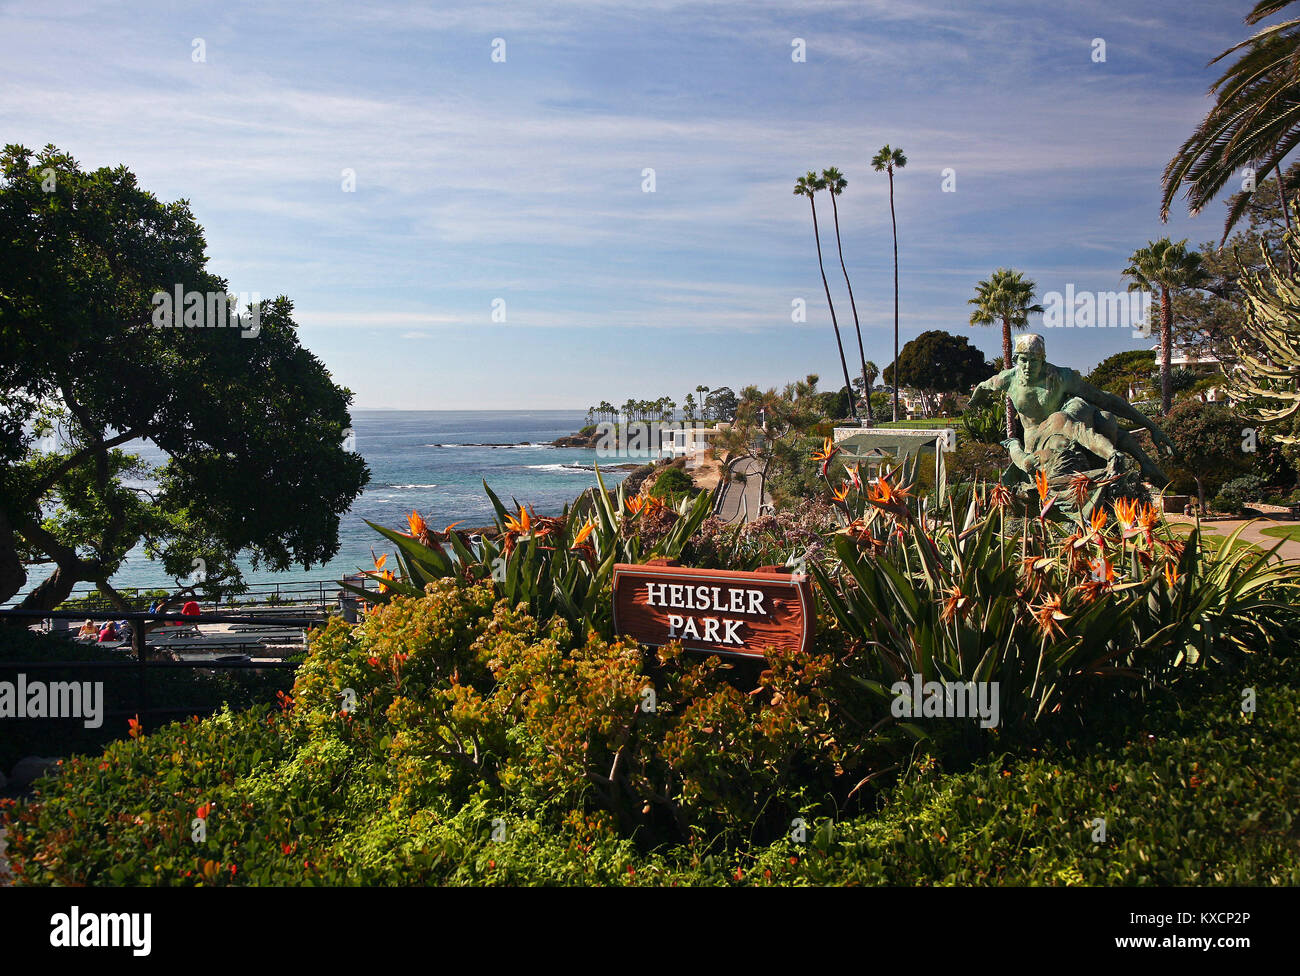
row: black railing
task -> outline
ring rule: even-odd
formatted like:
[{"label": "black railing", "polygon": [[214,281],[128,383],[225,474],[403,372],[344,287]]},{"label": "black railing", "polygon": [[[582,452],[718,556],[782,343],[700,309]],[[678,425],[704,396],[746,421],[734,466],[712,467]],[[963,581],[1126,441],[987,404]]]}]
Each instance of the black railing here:
[{"label": "black railing", "polygon": [[[211,710],[210,706],[149,707],[146,677],[150,669],[180,668],[211,670],[292,670],[298,667],[298,662],[283,660],[260,661],[244,660],[188,660],[149,659],[148,649],[169,651],[165,644],[148,644],[148,631],[145,624],[152,622],[192,624],[217,623],[243,623],[301,628],[303,632],[326,623],[325,614],[304,617],[272,616],[262,614],[202,613],[195,615],[141,611],[59,611],[2,609],[0,613],[0,622],[28,620],[132,621],[132,646],[135,659],[114,661],[43,660],[39,661],[0,661],[0,670],[109,670],[134,669],[138,676],[138,707],[134,709],[116,709],[106,713],[111,715],[134,714],[143,720],[155,715],[195,714]],[[230,651],[229,645],[223,645],[220,650]]]}]

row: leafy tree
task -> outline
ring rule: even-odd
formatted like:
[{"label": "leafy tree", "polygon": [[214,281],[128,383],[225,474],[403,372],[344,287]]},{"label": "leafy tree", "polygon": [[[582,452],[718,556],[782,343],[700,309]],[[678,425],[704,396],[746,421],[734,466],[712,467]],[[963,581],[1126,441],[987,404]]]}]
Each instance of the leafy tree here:
[{"label": "leafy tree", "polygon": [[711,391],[708,395],[706,401],[706,414],[715,421],[730,421],[735,417],[738,401],[733,391],[728,387],[721,387]]},{"label": "leafy tree", "polygon": [[1169,473],[1176,488],[1184,491],[1195,485],[1202,508],[1207,494],[1214,495],[1222,484],[1251,469],[1257,456],[1243,451],[1242,421],[1233,415],[1226,405],[1192,399],[1182,402],[1165,417],[1162,428],[1175,447],[1177,462],[1170,465]]},{"label": "leafy tree", "polygon": [[[897,364],[899,353],[898,248],[897,230],[894,197],[894,178],[895,170],[905,168],[908,159],[900,149],[893,149],[886,143],[872,159],[873,170],[877,172],[887,172],[889,178],[891,221],[893,236],[894,308],[894,363]],[[898,401],[898,387],[896,382],[893,389],[892,418],[895,422],[899,420]]]},{"label": "leafy tree", "polygon": [[[76,582],[91,581],[120,608],[128,606],[109,581],[138,542],[177,579],[202,567],[210,584],[239,585],[238,554],[277,571],[325,562],[338,551],[338,522],[369,478],[362,457],[343,448],[351,392],[333,384],[323,365],[299,344],[288,298],[260,303],[260,328],[246,338],[233,328],[159,328],[153,324],[156,292],[226,293],[228,284],[208,271],[204,235],[185,201],[164,203],[142,188],[126,167],[83,171],[73,158],[49,145],[38,155],[12,144],[0,156],[0,387],[0,598],[6,601],[27,583],[24,563],[53,565],[53,572],[22,601],[27,608],[50,609],[64,600]],[[167,462],[152,472],[121,446],[148,439],[168,456]],[[154,491],[132,485],[148,476],[159,482]]]},{"label": "leafy tree", "polygon": [[[928,408],[936,393],[968,392],[973,386],[991,375],[991,368],[981,352],[970,344],[967,338],[939,330],[931,330],[923,333],[907,343],[900,354],[898,365],[898,379],[903,385],[920,389]],[[885,368],[884,378],[887,383],[894,383],[894,369],[892,365]]]},{"label": "leafy tree", "polygon": [[831,316],[846,386],[851,384],[839,329],[824,268],[815,207],[815,193],[820,190],[826,188],[825,180],[810,170],[806,175],[798,178],[793,191],[795,195],[804,195],[809,199],[812,213],[819,266]]},{"label": "leafy tree", "polygon": [[[1043,308],[1032,300],[1036,286],[1034,282],[1025,278],[1022,273],[1011,269],[999,268],[987,279],[976,284],[976,297],[967,301],[976,307],[969,318],[971,326],[1000,324],[1002,328],[1003,363],[1012,363],[1012,330],[1026,328],[1029,314],[1042,312]],[[1013,405],[1007,399],[1005,411],[1007,437],[1015,437],[1016,423]]]},{"label": "leafy tree", "polygon": [[[1209,62],[1214,65],[1236,51],[1244,52],[1211,86],[1210,92],[1217,95],[1215,103],[1194,134],[1186,140],[1164,171],[1161,217],[1166,220],[1173,199],[1181,186],[1186,190],[1189,213],[1195,216],[1228,182],[1236,172],[1245,168],[1264,173],[1274,169],[1280,176],[1282,160],[1300,144],[1300,28],[1300,19],[1292,19],[1262,30],[1249,39],[1231,47]],[[1254,25],[1289,6],[1291,0],[1260,0],[1246,17],[1246,24]],[[1233,197],[1222,236],[1225,241],[1245,209],[1249,194],[1244,192]],[[1289,223],[1289,217],[1284,210],[1283,219]],[[1288,180],[1286,190],[1294,188]]]},{"label": "leafy tree", "polygon": [[1148,383],[1156,368],[1154,351],[1149,350],[1128,350],[1111,355],[1102,361],[1084,378],[1093,386],[1119,396],[1127,398],[1130,384],[1137,383]]},{"label": "leafy tree", "polygon": [[1130,279],[1129,290],[1159,291],[1161,301],[1160,354],[1161,398],[1162,411],[1168,414],[1172,401],[1171,370],[1173,313],[1170,294],[1202,288],[1208,282],[1208,276],[1201,266],[1202,260],[1200,253],[1186,249],[1186,239],[1176,243],[1165,237],[1135,251],[1122,275]]}]

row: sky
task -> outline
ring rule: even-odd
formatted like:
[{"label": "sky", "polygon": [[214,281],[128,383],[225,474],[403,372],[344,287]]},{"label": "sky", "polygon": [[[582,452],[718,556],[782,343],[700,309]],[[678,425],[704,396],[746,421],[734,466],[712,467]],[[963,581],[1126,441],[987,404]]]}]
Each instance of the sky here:
[{"label": "sky", "polygon": [[[825,389],[843,385],[807,199],[791,192],[799,174],[836,165],[849,182],[838,202],[841,237],[867,357],[884,367],[892,358],[894,316],[889,181],[869,163],[882,144],[902,148],[909,161],[896,175],[900,344],[930,328],[966,335],[991,359],[1001,353],[1000,329],[968,326],[975,284],[999,267],[1015,267],[1046,292],[1121,291],[1128,255],[1154,238],[1218,240],[1223,205],[1159,222],[1160,172],[1209,107],[1210,59],[1253,31],[1242,23],[1250,2],[1087,0],[1060,3],[704,0],[532,0],[526,3],[78,3],[0,3],[0,140],[37,149],[51,142],[89,168],[124,164],[162,200],[187,199],[206,234],[211,267],[235,292],[292,298],[301,340],[353,394],[358,409],[570,409],[667,395],[679,402],[698,385],[778,387],[814,372]],[[1154,345],[1128,328],[1043,328],[1050,361],[1086,370],[1111,353]],[[827,196],[816,197],[826,273],[852,368],[857,344]]]}]

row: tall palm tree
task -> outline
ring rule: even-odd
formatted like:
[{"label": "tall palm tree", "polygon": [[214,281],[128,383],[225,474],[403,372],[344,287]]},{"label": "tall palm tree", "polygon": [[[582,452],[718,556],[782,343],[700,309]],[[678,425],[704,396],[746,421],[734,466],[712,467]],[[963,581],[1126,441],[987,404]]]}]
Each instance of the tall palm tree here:
[{"label": "tall palm tree", "polygon": [[1162,411],[1167,414],[1171,406],[1172,308],[1170,298],[1172,292],[1199,288],[1208,281],[1208,275],[1202,267],[1202,256],[1197,252],[1186,249],[1186,239],[1175,244],[1165,237],[1135,251],[1130,259],[1130,265],[1121,274],[1130,280],[1128,290],[1159,291],[1161,299],[1161,351],[1160,370]]},{"label": "tall palm tree", "polygon": [[850,416],[856,419],[856,411],[840,333],[825,273],[815,207],[815,193],[826,186],[825,181],[813,171],[808,171],[806,175],[798,178],[795,183],[794,194],[807,196],[811,205],[819,266],[834,328],[845,384],[849,389],[849,402]]},{"label": "tall palm tree", "polygon": [[[1000,324],[1002,328],[1003,366],[1009,369],[1012,365],[1012,330],[1026,328],[1029,314],[1043,312],[1042,306],[1033,302],[1036,284],[1020,272],[1001,267],[976,286],[976,296],[967,302],[976,306],[970,317],[970,326]],[[1015,418],[1014,409],[1008,397],[1006,404],[1006,428],[1008,437],[1015,437]]]},{"label": "tall palm tree", "polygon": [[[1186,140],[1164,171],[1161,219],[1167,220],[1170,206],[1180,187],[1185,187],[1190,215],[1196,215],[1238,171],[1259,161],[1259,172],[1276,171],[1281,196],[1286,196],[1280,162],[1300,144],[1300,19],[1292,19],[1261,30],[1250,38],[1226,50],[1209,63],[1213,65],[1234,52],[1246,50],[1209,88],[1217,100],[1195,132]],[[1260,0],[1245,19],[1252,26],[1287,7],[1293,0]],[[1244,191],[1233,196],[1223,234],[1224,241],[1245,211],[1250,195]],[[1290,215],[1283,205],[1284,219],[1290,231]]]},{"label": "tall palm tree", "polygon": [[863,367],[865,388],[864,393],[867,409],[868,423],[873,426],[875,421],[871,404],[871,392],[875,380],[880,374],[879,366],[873,361],[866,361]]},{"label": "tall palm tree", "polygon": [[[847,180],[838,168],[830,167],[822,171],[821,177],[831,195],[838,254],[852,309],[863,375],[864,385],[866,384],[866,361],[858,314],[842,251],[842,242],[838,223],[837,198],[847,186]],[[868,403],[868,417],[870,421],[870,411]],[[852,398],[852,388],[850,387],[850,395]]]},{"label": "tall palm tree", "polygon": [[897,230],[894,197],[894,173],[896,169],[904,168],[907,162],[907,158],[900,149],[893,149],[887,144],[879,150],[872,160],[873,169],[878,172],[886,171],[889,175],[891,220],[893,232],[894,282],[894,341],[893,376],[893,420],[898,421],[898,357],[899,353],[898,266]]},{"label": "tall palm tree", "polygon": [[695,389],[696,393],[700,394],[699,400],[700,414],[701,421],[708,421],[707,398],[710,389],[708,386],[700,384]]}]

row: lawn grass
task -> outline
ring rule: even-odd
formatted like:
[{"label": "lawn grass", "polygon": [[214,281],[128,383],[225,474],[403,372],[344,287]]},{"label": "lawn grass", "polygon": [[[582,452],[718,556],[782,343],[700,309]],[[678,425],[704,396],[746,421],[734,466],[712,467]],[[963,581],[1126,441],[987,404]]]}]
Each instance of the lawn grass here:
[{"label": "lawn grass", "polygon": [[1300,541],[1300,524],[1293,525],[1273,526],[1261,529],[1261,534],[1272,537],[1293,541]]}]

